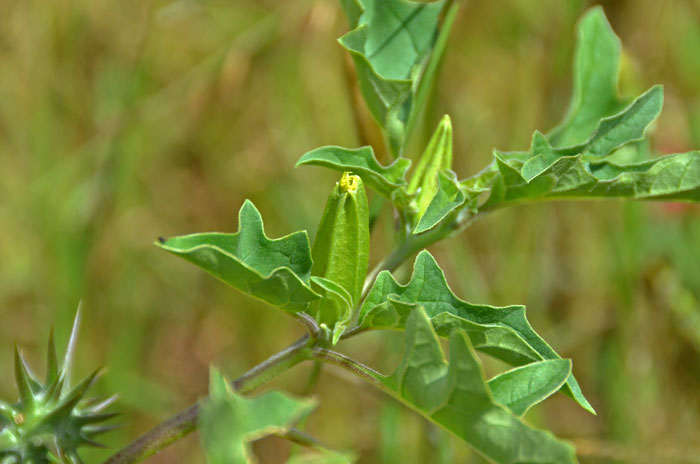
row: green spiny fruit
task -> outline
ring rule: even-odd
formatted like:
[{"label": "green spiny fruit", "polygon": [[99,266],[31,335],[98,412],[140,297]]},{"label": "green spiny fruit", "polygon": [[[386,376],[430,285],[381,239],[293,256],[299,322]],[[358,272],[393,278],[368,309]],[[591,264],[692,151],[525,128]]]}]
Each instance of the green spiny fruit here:
[{"label": "green spiny fruit", "polygon": [[80,308],[77,313],[63,364],[59,367],[52,330],[49,336],[46,376],[43,384],[31,371],[17,346],[15,345],[14,368],[19,397],[17,403],[11,404],[0,401],[0,464],[83,463],[77,452],[78,447],[89,446],[104,447],[94,439],[99,435],[116,427],[100,424],[113,417],[115,413],[101,412],[116,400],[117,396],[104,399],[86,399],[85,395],[98,376],[99,369],[74,386],[70,387],[70,373],[80,320]]},{"label": "green spiny fruit", "polygon": [[367,198],[361,177],[346,172],[335,186],[328,199],[312,248],[314,282],[325,296],[320,302],[312,304],[311,313],[320,324],[324,324],[333,329],[334,342],[338,339],[350,318],[352,309],[359,301],[369,262],[369,215]]}]

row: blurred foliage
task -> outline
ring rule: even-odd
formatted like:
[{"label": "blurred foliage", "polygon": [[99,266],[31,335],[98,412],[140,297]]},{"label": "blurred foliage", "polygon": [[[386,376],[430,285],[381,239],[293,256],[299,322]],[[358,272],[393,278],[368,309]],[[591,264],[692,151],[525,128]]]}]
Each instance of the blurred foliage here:
[{"label": "blurred foliage", "polygon": [[[0,395],[12,401],[12,341],[20,342],[32,362],[39,358],[52,321],[62,345],[80,299],[86,312],[75,373],[85,374],[92,365],[107,364],[109,371],[96,389],[119,393],[128,427],[105,438],[115,448],[205,394],[210,361],[233,377],[292,342],[303,330],[295,321],[231,289],[150,244],[157,237],[207,230],[236,231],[237,211],[246,197],[256,202],[271,237],[316,227],[336,176],[317,168],[292,169],[300,154],[322,145],[357,146],[376,135],[355,128],[370,119],[364,107],[355,113],[349,57],[335,39],[349,29],[336,2],[328,0],[194,0],[133,2],[7,0],[0,3],[0,360]],[[474,303],[526,304],[532,325],[564,356],[573,358],[576,376],[600,415],[590,416],[561,394],[530,412],[526,418],[576,442],[582,463],[700,462],[700,210],[697,206],[579,202],[517,208],[496,213],[454,239],[433,247],[456,293]],[[488,163],[492,149],[527,149],[533,129],[552,126],[563,115],[569,94],[575,22],[592,1],[472,0],[463,4],[455,23],[436,91],[422,119],[423,137],[415,137],[409,152],[417,155],[442,114],[451,114],[455,139],[454,170],[468,175]],[[624,47],[623,94],[633,95],[658,82],[665,85],[666,105],[652,138],[655,149],[666,154],[700,147],[700,0],[619,0],[601,2]],[[319,377],[320,408],[308,421],[309,430],[336,449],[358,449],[363,462],[483,462],[462,445],[386,397],[330,368]],[[372,334],[346,342],[358,357],[389,372],[401,355],[400,335]],[[159,454],[149,462],[203,462],[194,436]],[[290,445],[272,437],[254,446],[263,463],[283,462]],[[272,383],[296,394],[304,394],[311,365],[298,367]],[[385,253],[389,214],[372,237],[372,262]],[[85,456],[96,463],[106,451]]]}]

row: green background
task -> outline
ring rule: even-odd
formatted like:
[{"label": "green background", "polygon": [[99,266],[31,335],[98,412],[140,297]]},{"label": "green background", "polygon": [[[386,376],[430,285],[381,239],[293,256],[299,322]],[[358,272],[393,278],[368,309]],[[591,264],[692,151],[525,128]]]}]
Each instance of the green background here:
[{"label": "green background", "polygon": [[[121,392],[124,429],[104,437],[114,448],[206,394],[211,361],[233,378],[295,340],[304,331],[293,319],[229,288],[190,265],[151,246],[156,237],[237,229],[237,211],[245,198],[252,199],[264,217],[268,236],[277,237],[302,228],[314,232],[337,174],[315,167],[292,168],[302,154],[321,145],[359,146],[361,138],[376,138],[363,106],[354,117],[350,59],[335,39],[349,29],[337,3],[330,0],[142,1],[68,0],[62,2],[7,0],[0,3],[0,398],[15,399],[11,368],[13,342],[18,342],[39,372],[51,323],[55,323],[59,347],[65,344],[78,300],[85,311],[75,374],[84,375],[100,364],[109,369],[95,389],[103,393]],[[581,462],[700,462],[700,207],[690,205],[636,204],[608,201],[528,205],[497,212],[459,236],[431,248],[458,296],[475,303],[526,304],[532,326],[564,357],[572,357],[576,376],[599,415],[590,416],[561,394],[531,410],[526,419],[576,443]],[[463,4],[455,24],[436,91],[425,112],[423,126],[407,155],[416,157],[443,113],[451,114],[455,139],[454,170],[464,178],[491,161],[491,149],[527,149],[534,129],[550,129],[564,114],[569,97],[575,22],[593,1],[472,0]],[[700,147],[700,0],[621,0],[600,2],[624,46],[622,94],[637,95],[655,83],[665,84],[665,108],[650,139],[656,151],[672,154]],[[308,430],[338,449],[357,449],[363,463],[482,462],[468,448],[365,384],[327,367],[318,383],[320,408],[309,417]],[[347,342],[344,349],[386,373],[397,363],[402,346],[400,334],[374,333]],[[195,434],[148,462],[202,462]],[[283,462],[290,448],[282,439],[270,438],[255,444],[262,463]],[[272,384],[303,395],[311,365],[301,365]],[[371,260],[375,264],[389,244],[391,218],[387,213],[373,236]],[[85,452],[86,462],[99,462],[105,451]],[[486,359],[488,373],[503,367]]]}]

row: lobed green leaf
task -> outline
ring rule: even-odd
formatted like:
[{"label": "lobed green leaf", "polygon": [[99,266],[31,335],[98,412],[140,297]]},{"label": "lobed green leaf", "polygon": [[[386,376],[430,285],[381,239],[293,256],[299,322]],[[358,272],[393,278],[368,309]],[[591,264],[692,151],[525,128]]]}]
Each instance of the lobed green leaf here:
[{"label": "lobed green leaf", "polygon": [[550,167],[562,156],[571,156],[580,154],[586,157],[605,157],[615,150],[628,144],[643,139],[646,129],[660,114],[663,104],[663,88],[659,86],[654,86],[635,100],[626,108],[618,114],[601,119],[598,124],[596,129],[586,142],[582,144],[565,148],[554,148],[546,137],[537,130],[533,136],[529,156],[521,171],[524,179],[530,181]]},{"label": "lobed green leaf", "polygon": [[309,165],[323,166],[341,172],[351,172],[361,177],[368,186],[389,200],[393,192],[406,184],[405,174],[411,163],[407,158],[398,158],[389,166],[383,166],[377,161],[372,148],[368,146],[355,149],[351,149],[334,146],[324,146],[306,153],[297,161],[296,166]]},{"label": "lobed green leaf", "polygon": [[[404,329],[409,317],[420,308],[426,313],[437,333],[444,338],[456,330],[463,330],[469,337],[474,348],[512,365],[519,366],[543,360],[561,358],[532,328],[527,320],[524,306],[498,307],[472,304],[457,298],[446,283],[444,273],[428,251],[422,251],[416,259],[412,276],[408,284],[400,285],[387,270],[379,274],[360,311],[359,320],[362,327],[370,329]],[[593,413],[593,408],[586,399],[573,375],[569,375],[563,390],[585,409]]]},{"label": "lobed green leaf", "polygon": [[200,233],[164,239],[155,244],[160,247],[191,262],[220,280],[250,295],[261,299],[288,312],[293,313],[304,310],[309,303],[321,297],[310,288],[310,280],[312,261],[308,237],[305,231],[300,231],[278,239],[270,239],[265,236],[262,218],[252,202],[246,200],[239,212],[239,230],[235,233]]},{"label": "lobed green leaf", "polygon": [[576,462],[574,447],[558,440],[550,433],[532,428],[495,400],[485,380],[482,368],[465,331],[454,331],[449,338],[450,359],[448,364],[428,315],[422,307],[418,307],[407,317],[406,326],[405,348],[402,360],[391,376],[385,376],[375,373],[369,373],[399,400],[463,440],[488,459],[500,464],[523,463],[534,463],[563,464]]},{"label": "lobed green leaf", "polygon": [[581,148],[583,153],[600,157],[608,155],[616,149],[633,141],[643,140],[646,129],[659,115],[663,106],[663,87],[657,84],[633,101],[630,105],[618,114],[601,119],[595,131],[591,137]]},{"label": "lobed green leaf", "polygon": [[497,155],[497,164],[500,175],[496,178],[489,199],[480,209],[486,211],[517,203],[547,199],[576,199],[616,197],[637,200],[667,200],[700,201],[700,151],[665,156],[647,162],[623,165],[619,165],[609,162],[590,162],[581,155],[559,157],[555,163],[528,181],[522,174],[523,166],[513,161],[509,162]]},{"label": "lobed green leaf", "polygon": [[208,464],[245,464],[251,462],[250,442],[268,435],[285,432],[314,409],[317,402],[307,399],[296,399],[278,391],[270,391],[256,397],[248,398],[239,395],[231,389],[229,383],[217,369],[212,368],[210,374],[210,395],[201,405],[198,417],[200,436]]}]

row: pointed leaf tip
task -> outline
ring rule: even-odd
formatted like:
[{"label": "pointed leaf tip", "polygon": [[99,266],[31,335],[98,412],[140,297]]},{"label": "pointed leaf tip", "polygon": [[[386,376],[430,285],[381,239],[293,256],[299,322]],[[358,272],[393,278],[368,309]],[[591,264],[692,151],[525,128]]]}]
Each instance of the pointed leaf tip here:
[{"label": "pointed leaf tip", "polygon": [[618,87],[621,52],[622,48],[620,40],[614,32],[605,15],[602,7],[597,6],[588,10],[579,21],[577,28],[577,38],[573,69],[573,90],[568,112],[563,121],[548,134],[555,146],[569,146],[581,143],[591,134],[600,119],[616,113],[624,107],[625,101],[619,96]]},{"label": "pointed leaf tip", "polygon": [[512,410],[517,416],[522,416],[533,406],[543,401],[556,392],[563,386],[571,373],[572,363],[567,359],[550,359],[529,364],[509,370],[495,377],[488,382],[491,391],[496,401]]}]

